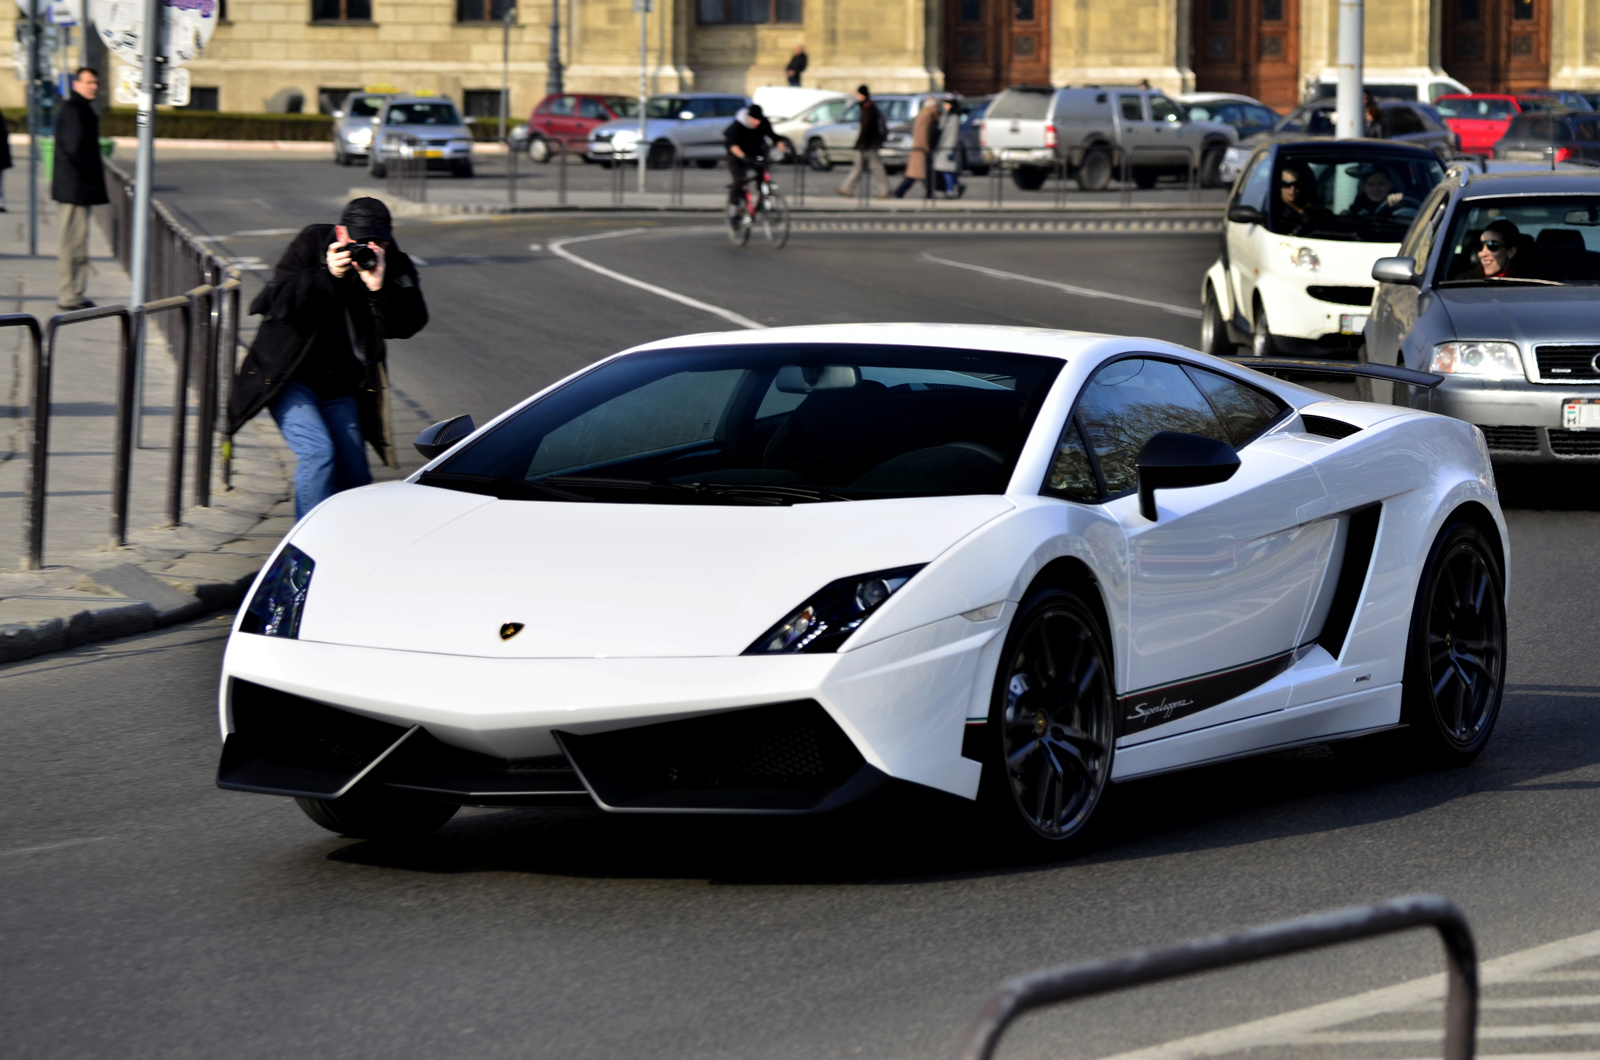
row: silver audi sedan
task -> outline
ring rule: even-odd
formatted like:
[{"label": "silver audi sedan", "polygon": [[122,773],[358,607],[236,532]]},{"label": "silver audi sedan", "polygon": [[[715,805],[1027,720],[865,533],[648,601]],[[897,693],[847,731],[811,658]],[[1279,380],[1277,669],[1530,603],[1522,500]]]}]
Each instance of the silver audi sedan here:
[{"label": "silver audi sedan", "polygon": [[1364,359],[1443,374],[1445,382],[1430,391],[1395,383],[1392,394],[1374,390],[1373,397],[1463,419],[1480,427],[1497,462],[1600,461],[1600,176],[1564,171],[1476,175],[1455,169],[1424,203],[1396,256],[1378,260],[1371,272],[1379,286],[1365,333]]}]

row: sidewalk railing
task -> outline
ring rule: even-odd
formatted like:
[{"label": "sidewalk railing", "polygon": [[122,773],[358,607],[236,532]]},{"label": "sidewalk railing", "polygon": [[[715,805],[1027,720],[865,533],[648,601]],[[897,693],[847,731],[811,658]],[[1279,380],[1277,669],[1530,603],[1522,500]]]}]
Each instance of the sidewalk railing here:
[{"label": "sidewalk railing", "polygon": [[[384,136],[384,146],[374,143],[373,148],[384,169],[387,193],[392,196],[406,198],[419,203],[426,202],[428,181],[426,147],[423,141],[414,134],[390,134]],[[390,144],[394,147],[393,154],[386,149]]]}]

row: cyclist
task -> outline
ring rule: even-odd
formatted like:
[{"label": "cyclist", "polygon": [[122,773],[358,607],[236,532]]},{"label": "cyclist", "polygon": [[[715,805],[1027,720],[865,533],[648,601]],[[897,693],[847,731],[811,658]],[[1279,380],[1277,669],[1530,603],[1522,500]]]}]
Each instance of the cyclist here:
[{"label": "cyclist", "polygon": [[776,146],[779,156],[787,150],[758,104],[753,104],[737,112],[734,120],[724,132],[724,139],[728,152],[728,164],[732,179],[729,189],[729,218],[745,213],[744,186],[748,175],[759,174],[766,165],[769,143]]}]

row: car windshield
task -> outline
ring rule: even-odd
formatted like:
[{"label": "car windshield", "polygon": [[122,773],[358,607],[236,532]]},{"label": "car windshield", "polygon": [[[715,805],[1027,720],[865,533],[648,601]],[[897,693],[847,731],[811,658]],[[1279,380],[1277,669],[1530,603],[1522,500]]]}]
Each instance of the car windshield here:
[{"label": "car windshield", "polygon": [[360,118],[370,118],[376,116],[381,108],[385,98],[381,96],[356,96],[350,102],[347,110],[348,116]]},{"label": "car windshield", "polygon": [[1515,116],[1518,110],[1510,100],[1461,97],[1442,97],[1436,104],[1438,110],[1444,117],[1474,120],[1506,120]]},{"label": "car windshield", "polygon": [[684,111],[690,108],[690,100],[676,97],[659,97],[649,99],[646,104],[646,117],[652,119],[663,119],[676,118]]},{"label": "car windshield", "polygon": [[1333,136],[1335,130],[1333,109],[1325,107],[1305,106],[1290,113],[1275,126],[1274,131],[1285,133],[1298,133],[1315,136]]},{"label": "car windshield", "polygon": [[637,97],[609,96],[604,98],[607,107],[620,118],[636,118],[638,114],[638,101]]},{"label": "car windshield", "polygon": [[1438,159],[1410,153],[1389,155],[1373,152],[1354,159],[1349,153],[1331,150],[1327,152],[1281,153],[1277,162],[1276,189],[1270,219],[1273,232],[1310,238],[1367,242],[1400,242],[1422,201],[1445,174]]},{"label": "car windshield", "polygon": [[1058,359],[1013,354],[890,346],[787,345],[690,348],[637,354],[604,363],[514,414],[422,478],[421,483],[514,499],[638,503],[775,504],[917,496],[1003,493],[1046,393],[1062,366]]},{"label": "car windshield", "polygon": [[442,102],[430,102],[428,103],[399,103],[391,105],[385,118],[385,124],[390,126],[407,125],[434,126],[453,126],[462,124],[453,104]]},{"label": "car windshield", "polygon": [[1506,283],[1600,285],[1600,194],[1556,197],[1516,197],[1468,200],[1453,219],[1445,252],[1441,256],[1438,279],[1441,285],[1497,285]]}]

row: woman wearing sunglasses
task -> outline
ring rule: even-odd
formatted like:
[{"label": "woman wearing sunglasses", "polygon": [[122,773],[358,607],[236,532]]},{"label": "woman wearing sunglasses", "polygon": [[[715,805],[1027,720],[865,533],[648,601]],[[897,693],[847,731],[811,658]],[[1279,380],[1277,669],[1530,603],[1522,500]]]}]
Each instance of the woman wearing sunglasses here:
[{"label": "woman wearing sunglasses", "polygon": [[1508,278],[1514,276],[1513,261],[1517,254],[1521,234],[1517,226],[1509,220],[1501,219],[1492,222],[1483,230],[1477,242],[1476,263],[1468,268],[1457,279]]}]

